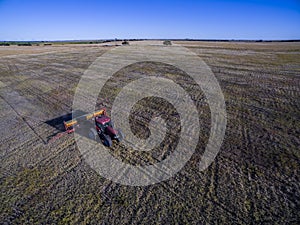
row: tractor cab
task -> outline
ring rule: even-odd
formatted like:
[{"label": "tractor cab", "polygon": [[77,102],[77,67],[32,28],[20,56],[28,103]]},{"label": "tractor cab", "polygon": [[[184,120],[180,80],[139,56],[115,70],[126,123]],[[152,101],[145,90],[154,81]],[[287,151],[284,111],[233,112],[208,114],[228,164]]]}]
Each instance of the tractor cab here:
[{"label": "tractor cab", "polygon": [[106,128],[110,126],[110,127],[112,126],[111,121],[112,120],[108,117],[106,116],[102,116],[100,117],[96,117],[95,120],[96,126],[98,131],[98,129],[101,129],[101,131],[105,131]]}]

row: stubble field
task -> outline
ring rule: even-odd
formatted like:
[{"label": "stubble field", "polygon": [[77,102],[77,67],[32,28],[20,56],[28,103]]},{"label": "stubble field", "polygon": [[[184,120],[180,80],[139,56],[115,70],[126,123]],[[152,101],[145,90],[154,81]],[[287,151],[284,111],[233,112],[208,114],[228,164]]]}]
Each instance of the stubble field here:
[{"label": "stubble field", "polygon": [[[300,43],[279,43],[210,42],[182,41],[176,43],[186,47],[200,56],[212,70],[219,83],[225,98],[227,114],[227,129],[221,149],[214,162],[203,172],[199,171],[198,164],[208,139],[210,127],[210,110],[200,89],[178,69],[164,64],[149,62],[135,64],[121,70],[108,83],[99,96],[98,105],[107,107],[109,113],[112,105],[111,100],[119,93],[120,87],[132,79],[141,75],[171,77],[183,86],[188,91],[201,116],[201,134],[197,148],[193,156],[182,170],[169,180],[154,185],[143,187],[122,186],[105,179],[91,169],[78,150],[73,135],[66,135],[50,144],[48,140],[61,130],[57,119],[71,112],[74,93],[77,85],[84,72],[94,60],[114,46],[88,45],[21,46],[0,47],[0,144],[1,148],[0,161],[0,184],[1,188],[0,201],[0,224],[202,224],[297,224],[300,219],[299,209],[300,203],[299,171],[300,151]],[[144,127],[149,121],[148,115],[159,113],[171,122],[170,129],[174,130],[178,129],[178,117],[174,109],[160,99],[146,99],[135,106],[132,112],[132,129],[138,137],[146,138],[148,130]],[[157,162],[167,157],[178,140],[171,133],[165,141],[172,146],[168,149],[158,149],[149,153],[138,153],[130,149],[126,149],[122,143],[113,142],[113,147],[107,150],[115,157],[127,163],[143,165]]]}]

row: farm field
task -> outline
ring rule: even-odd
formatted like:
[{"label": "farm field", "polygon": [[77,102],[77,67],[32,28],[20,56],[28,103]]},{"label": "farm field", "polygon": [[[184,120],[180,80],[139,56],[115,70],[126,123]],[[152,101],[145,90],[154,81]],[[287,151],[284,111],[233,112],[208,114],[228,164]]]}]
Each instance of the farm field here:
[{"label": "farm field", "polygon": [[[113,98],[120,92],[120,88],[131,79],[136,78],[141,75],[171,77],[188,91],[201,117],[201,130],[198,144],[194,154],[182,170],[169,180],[145,187],[124,186],[103,178],[92,169],[84,159],[77,148],[73,134],[66,135],[52,142],[48,142],[54,135],[62,131],[60,126],[62,121],[57,119],[72,112],[73,97],[78,83],[86,69],[100,56],[115,46],[107,45],[87,45],[17,46],[0,46],[0,144],[1,148],[0,157],[0,220],[1,224],[188,224],[297,224],[300,219],[300,172],[300,42],[224,42],[176,41],[175,44],[182,45],[202,58],[211,69],[218,81],[224,95],[227,114],[227,128],[221,149],[213,163],[204,171],[200,172],[198,166],[209,136],[210,126],[210,109],[201,90],[181,71],[171,66],[155,62],[144,62],[135,64],[120,70],[101,92],[97,101],[99,107],[105,106],[110,114]],[[176,114],[176,110],[160,99],[153,98],[141,101],[131,110],[132,129],[137,136],[145,138],[149,131],[145,127],[149,121],[148,114],[162,113],[166,120],[170,120],[175,132],[180,123]],[[113,147],[107,150],[118,159],[134,165],[146,165],[160,161],[168,156],[177,141],[177,137],[171,133],[165,141],[171,145],[170,149],[156,149],[152,152],[141,153],[125,148],[122,143],[113,142]],[[153,42],[143,41],[129,44],[147,45]]]}]

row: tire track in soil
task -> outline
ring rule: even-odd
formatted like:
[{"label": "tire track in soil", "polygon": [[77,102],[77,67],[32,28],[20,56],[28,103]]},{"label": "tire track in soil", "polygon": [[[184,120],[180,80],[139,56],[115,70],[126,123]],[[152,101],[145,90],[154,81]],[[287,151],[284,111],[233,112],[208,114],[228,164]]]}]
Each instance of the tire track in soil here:
[{"label": "tire track in soil", "polygon": [[240,217],[237,213],[229,209],[221,203],[219,198],[218,197],[218,189],[217,191],[218,186],[218,182],[219,162],[217,157],[211,166],[208,170],[207,179],[205,186],[205,193],[204,191],[205,200],[203,201],[208,202],[207,203],[203,205],[207,205],[204,209],[206,213],[204,214],[207,216],[207,220],[209,220],[209,224],[216,223],[210,219],[214,218],[211,215],[215,212],[214,208],[217,207],[221,208],[223,211],[227,212],[228,215],[231,215],[232,221],[235,221],[239,223],[242,221],[245,225],[247,223],[245,219]]},{"label": "tire track in soil", "polygon": [[[256,196],[253,193],[254,190],[251,188],[248,189],[244,188],[247,192],[245,194],[244,207],[246,207],[247,215],[248,213],[248,221],[251,221],[251,224],[254,224],[255,219],[254,215],[256,206],[255,205],[254,200]],[[251,137],[249,133],[249,129],[246,127],[244,127],[242,131],[242,136],[244,141],[245,139],[245,148],[246,150],[250,150],[253,149]],[[247,172],[248,170],[247,178],[243,179],[242,182],[244,183],[245,187],[252,187],[252,186],[251,177],[254,176],[253,171],[251,171],[251,168],[248,164],[246,167]]]},{"label": "tire track in soil", "polygon": [[19,113],[12,104],[11,104],[1,95],[0,94],[1,99],[2,99],[8,104],[18,117],[22,119],[24,122],[32,131],[40,140],[43,144],[47,144],[47,142],[37,133],[33,127],[34,126],[31,126],[24,116]]},{"label": "tire track in soil", "polygon": [[[225,206],[221,204],[216,196],[216,191],[215,187],[218,182],[218,175],[215,175],[218,173],[219,167],[215,165],[214,167],[210,167],[208,170],[207,182],[205,185],[205,190],[206,190],[204,195],[205,196],[205,201],[210,202],[209,207],[207,207],[209,214],[213,209],[212,205],[221,209],[231,215],[233,220],[239,222],[237,221],[241,221],[245,224],[248,222],[243,218],[239,217],[235,212],[230,210]],[[168,181],[164,182],[159,183],[159,185],[165,189],[173,194],[178,199],[182,202],[182,203],[187,204],[187,200],[182,196],[178,193],[174,189],[171,185],[168,185]],[[198,211],[199,209],[197,206],[189,204],[187,207],[195,210]],[[202,218],[206,221],[209,225],[210,222],[208,222],[208,218]],[[188,177],[190,176],[188,176],[184,177],[190,179],[190,181],[194,181]],[[175,181],[180,182],[179,178]],[[172,177],[172,181],[176,178]],[[151,191],[150,189],[145,192],[147,192]],[[196,174],[199,171],[195,171]],[[196,194],[194,193],[197,197],[197,192]],[[144,169],[143,172],[145,172]],[[145,174],[148,175],[150,174]]]},{"label": "tire track in soil", "polygon": [[[139,208],[143,203],[147,202],[147,197],[145,200],[145,198],[147,195],[149,199],[151,196],[151,188],[149,187],[142,187],[142,190],[140,194],[136,196],[141,196],[139,199],[138,204],[132,209],[133,213],[131,217],[129,225],[135,218],[136,220],[136,217],[142,208],[143,207]],[[173,194],[177,199],[181,200],[182,203],[186,203],[186,199],[183,198],[180,194],[176,193],[176,190],[173,190],[173,188],[165,182],[161,182],[159,185],[163,187],[165,189]],[[108,189],[110,192],[114,192],[113,187],[117,187],[115,186],[117,185],[110,181],[108,181],[109,183],[103,188],[105,193],[104,195],[107,200],[108,198],[110,202],[112,198],[110,197],[108,197]],[[193,205],[189,205],[190,208],[193,208],[198,211],[199,209]],[[172,196],[171,196],[166,196],[169,197],[171,200]],[[149,176],[149,174],[145,173],[145,175]],[[143,169],[142,172],[145,172]],[[125,170],[126,169],[122,170],[125,171]],[[121,179],[121,174],[120,177]],[[149,193],[150,191],[150,195]]]},{"label": "tire track in soil", "polygon": [[149,187],[143,187],[141,193],[138,195],[136,195],[138,200],[137,199],[137,204],[133,207],[131,207],[132,211],[130,219],[128,222],[128,224],[134,224],[134,222],[138,222],[139,221],[135,221],[139,212],[143,209],[142,204],[147,202],[147,195],[149,199],[152,196],[148,194],[151,191]]}]

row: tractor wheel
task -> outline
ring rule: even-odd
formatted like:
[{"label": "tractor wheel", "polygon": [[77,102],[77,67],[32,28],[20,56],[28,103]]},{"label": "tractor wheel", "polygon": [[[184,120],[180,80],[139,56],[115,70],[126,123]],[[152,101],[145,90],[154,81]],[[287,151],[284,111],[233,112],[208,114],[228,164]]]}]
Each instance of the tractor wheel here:
[{"label": "tractor wheel", "polygon": [[97,132],[94,128],[91,128],[89,132],[89,138],[95,141],[97,140],[98,133]]},{"label": "tractor wheel", "polygon": [[124,136],[123,132],[119,129],[118,132],[118,136],[117,141],[120,142],[123,140]]},{"label": "tractor wheel", "polygon": [[112,145],[112,141],[110,136],[105,134],[103,136],[103,144],[108,147],[111,147]]}]

